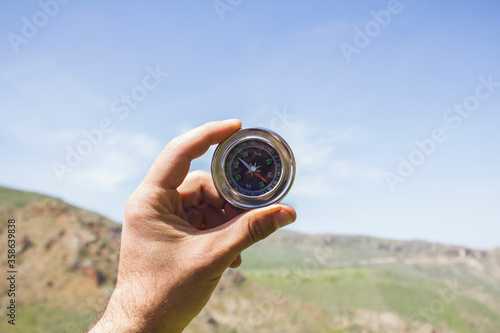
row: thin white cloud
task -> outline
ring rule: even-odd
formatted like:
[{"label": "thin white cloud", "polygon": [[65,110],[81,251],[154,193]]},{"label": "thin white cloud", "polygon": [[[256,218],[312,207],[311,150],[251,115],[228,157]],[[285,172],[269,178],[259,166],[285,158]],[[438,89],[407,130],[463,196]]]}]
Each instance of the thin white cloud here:
[{"label": "thin white cloud", "polygon": [[360,142],[364,141],[369,138],[369,134],[364,129],[357,125],[351,126],[332,131],[330,135],[331,135],[331,141],[334,143],[353,143]]},{"label": "thin white cloud", "polygon": [[123,133],[117,133],[106,140],[98,147],[96,147],[94,152],[85,159],[83,163],[67,176],[68,182],[76,186],[84,188],[90,186],[104,192],[117,192],[122,184],[142,176],[162,149],[162,145],[156,140],[143,133],[131,135],[127,135]]},{"label": "thin white cloud", "polygon": [[377,182],[383,180],[383,170],[378,168],[367,165],[357,164],[350,161],[342,160],[336,160],[331,162],[329,170],[337,179],[345,181],[353,181],[357,180]]},{"label": "thin white cloud", "polygon": [[454,190],[458,193],[465,195],[479,195],[483,194],[488,191],[487,186],[478,182],[463,182],[461,183],[456,185]]},{"label": "thin white cloud", "polygon": [[196,127],[192,123],[188,122],[180,122],[182,123],[177,123],[174,128],[174,132],[175,136],[180,136],[180,135],[185,133]]},{"label": "thin white cloud", "polygon": [[355,162],[337,155],[338,148],[347,145],[364,141],[370,136],[361,126],[350,126],[336,129],[315,127],[305,121],[293,120],[280,133],[290,145],[296,158],[297,170],[296,178],[293,190],[293,195],[318,200],[323,200],[342,195],[349,195],[359,187],[360,181],[373,183],[381,182],[383,171],[373,166]]}]

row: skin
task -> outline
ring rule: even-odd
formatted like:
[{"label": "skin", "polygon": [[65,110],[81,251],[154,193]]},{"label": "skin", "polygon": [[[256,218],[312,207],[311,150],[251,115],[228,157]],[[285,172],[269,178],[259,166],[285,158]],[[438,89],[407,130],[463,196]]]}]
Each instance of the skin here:
[{"label": "skin", "polygon": [[[181,332],[205,306],[225,270],[229,267],[235,268],[241,264],[241,251],[270,235],[279,228],[296,220],[295,210],[287,205],[279,204],[244,212],[231,206],[217,193],[209,172],[196,171],[188,174],[190,162],[204,154],[210,146],[221,142],[241,127],[240,120],[228,120],[207,123],[172,140],[163,150],[154,163],[143,181],[127,201],[123,226],[117,284],[103,316],[89,332]],[[203,224],[206,230],[198,230]]]}]

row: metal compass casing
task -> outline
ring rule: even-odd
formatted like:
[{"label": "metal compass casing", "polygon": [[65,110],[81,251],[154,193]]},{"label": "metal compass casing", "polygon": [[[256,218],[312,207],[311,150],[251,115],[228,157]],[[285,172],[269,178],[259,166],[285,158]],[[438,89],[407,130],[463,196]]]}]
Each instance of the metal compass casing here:
[{"label": "metal compass casing", "polygon": [[296,169],[294,156],[291,149],[284,139],[273,131],[263,128],[246,128],[238,131],[217,146],[213,156],[211,168],[213,180],[216,188],[223,198],[233,206],[243,209],[253,209],[280,202],[289,191],[293,183]]}]

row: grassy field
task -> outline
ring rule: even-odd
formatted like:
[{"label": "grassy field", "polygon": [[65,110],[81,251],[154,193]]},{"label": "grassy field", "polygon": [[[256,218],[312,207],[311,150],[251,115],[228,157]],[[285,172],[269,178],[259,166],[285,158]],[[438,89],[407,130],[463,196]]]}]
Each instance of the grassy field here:
[{"label": "grassy field", "polygon": [[56,307],[49,307],[43,304],[36,306],[18,306],[16,310],[16,325],[14,326],[8,323],[6,317],[2,317],[0,324],[0,332],[31,333],[46,333],[48,332],[59,333],[82,332],[93,321],[97,314],[93,312],[81,312],[66,308]]},{"label": "grassy field", "polygon": [[279,291],[291,298],[317,306],[329,313],[334,317],[346,310],[366,310],[376,312],[393,312],[410,321],[415,321],[422,324],[428,322],[438,327],[445,326],[456,332],[468,333],[487,332],[496,333],[500,324],[500,317],[496,309],[487,306],[473,297],[479,294],[487,294],[499,299],[500,295],[498,288],[480,284],[467,284],[454,278],[430,276],[410,267],[366,267],[298,269],[280,267],[276,269],[250,267],[242,271],[252,281],[270,290]]},{"label": "grassy field", "polygon": [[[419,242],[390,241],[363,237],[352,237],[323,238],[315,236],[301,236],[291,232],[281,232],[243,252],[242,272],[252,281],[272,291],[278,290],[288,297],[315,305],[335,317],[346,311],[366,311],[380,313],[387,312],[396,313],[410,323],[416,323],[416,328],[428,322],[446,331],[478,333],[497,333],[500,326],[500,286],[498,278],[490,273],[486,263],[477,259],[463,257],[461,261],[449,255],[457,249],[449,246]],[[407,264],[410,259],[422,260],[423,264]]]}]

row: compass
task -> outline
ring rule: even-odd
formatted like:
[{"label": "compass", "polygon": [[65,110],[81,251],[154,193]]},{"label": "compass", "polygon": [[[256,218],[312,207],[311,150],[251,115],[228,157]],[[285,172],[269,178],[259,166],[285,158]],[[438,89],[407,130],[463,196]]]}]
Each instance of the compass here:
[{"label": "compass", "polygon": [[262,128],[247,128],[240,130],[218,145],[212,160],[212,177],[216,188],[223,198],[233,206],[244,209],[251,209],[266,206],[281,201],[288,192],[293,184],[295,173],[295,160],[292,152],[285,140],[273,131]]}]

